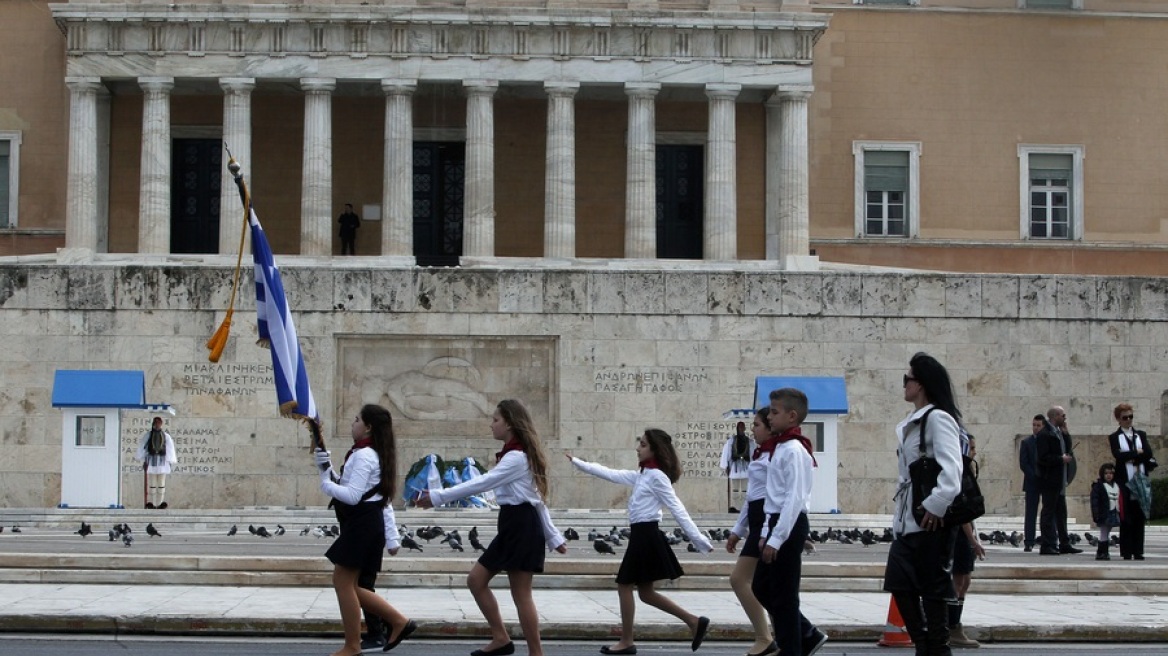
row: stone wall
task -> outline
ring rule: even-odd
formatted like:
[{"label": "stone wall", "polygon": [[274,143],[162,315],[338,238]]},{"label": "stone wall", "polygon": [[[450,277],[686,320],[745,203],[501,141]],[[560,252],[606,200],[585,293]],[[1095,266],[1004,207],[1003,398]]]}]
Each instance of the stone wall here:
[{"label": "stone wall", "polygon": [[[1159,279],[821,272],[800,274],[759,271],[673,270],[667,262],[619,271],[604,265],[534,269],[527,260],[456,269],[377,268],[373,260],[329,263],[288,257],[281,264],[316,398],[334,451],[346,444],[350,420],[362,402],[382,402],[395,413],[402,473],[425,452],[493,463],[488,416],[498,399],[515,395],[530,403],[553,466],[553,506],[621,508],[626,491],[570,472],[564,451],[616,466],[634,467],[633,439],[648,425],[676,434],[688,469],[677,490],[693,512],[724,510],[726,484],[716,474],[724,410],[750,405],[757,375],[821,375],[846,377],[850,411],[840,426],[839,495],[843,513],[889,513],[895,474],[893,426],[910,408],[902,399],[901,377],[913,352],[929,351],[949,367],[970,429],[979,437],[979,461],[991,513],[1020,513],[1015,437],[1028,431],[1030,417],[1056,403],[1064,405],[1085,459],[1077,485],[1087,486],[1104,453],[1096,443],[1114,428],[1110,409],[1121,400],[1134,404],[1138,425],[1159,436],[1168,377],[1168,283]],[[167,420],[181,452],[179,472],[170,478],[168,498],[172,505],[213,508],[253,505],[322,505],[302,426],[277,416],[269,354],[256,346],[250,276],[246,271],[231,338],[220,364],[208,364],[204,343],[222,318],[230,291],[231,269],[200,264],[132,265],[111,262],[80,266],[11,263],[0,267],[0,325],[7,347],[0,355],[0,421],[5,456],[0,462],[0,506],[54,506],[60,499],[60,412],[50,406],[53,372],[58,369],[140,369],[146,372],[147,399],[175,404],[179,415]],[[141,471],[124,457],[123,502],[136,506]],[[145,428],[145,414],[126,411],[123,432],[124,456]],[[1070,513],[1087,517],[1077,496]]]}]

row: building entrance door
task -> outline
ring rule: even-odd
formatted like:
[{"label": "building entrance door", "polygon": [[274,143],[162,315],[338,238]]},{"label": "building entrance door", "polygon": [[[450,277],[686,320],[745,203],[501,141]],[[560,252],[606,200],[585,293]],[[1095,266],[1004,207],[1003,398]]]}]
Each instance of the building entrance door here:
[{"label": "building entrance door", "polygon": [[222,167],[222,142],[218,139],[185,138],[172,140],[172,170],[171,253],[213,254],[218,252],[220,221],[220,194]]},{"label": "building entrance door", "polygon": [[701,145],[678,145],[658,144],[656,148],[656,201],[657,257],[664,259],[701,259],[703,255],[702,223],[703,219],[704,151]]},{"label": "building entrance door", "polygon": [[413,210],[414,254],[419,266],[457,266],[462,250],[464,214],[465,144],[460,142],[415,142],[413,148]]}]

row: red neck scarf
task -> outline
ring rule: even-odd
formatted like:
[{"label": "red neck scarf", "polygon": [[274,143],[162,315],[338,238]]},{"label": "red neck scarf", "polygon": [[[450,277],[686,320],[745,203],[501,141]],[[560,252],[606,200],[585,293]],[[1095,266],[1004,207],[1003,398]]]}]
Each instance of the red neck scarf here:
[{"label": "red neck scarf", "polygon": [[658,463],[654,457],[651,457],[638,463],[642,471],[647,468],[650,469],[658,469],[660,468]]},{"label": "red neck scarf", "polygon": [[758,445],[752,455],[752,460],[757,460],[764,454],[768,454],[772,455],[779,442],[778,436],[772,434],[769,438]]},{"label": "red neck scarf", "polygon": [[522,444],[517,440],[513,438],[505,443],[502,450],[496,453],[496,462],[500,461],[505,454],[511,451],[524,451]]},{"label": "red neck scarf", "polygon": [[[813,447],[808,438],[802,435],[801,430],[799,426],[795,426],[780,434],[774,435],[756,450],[756,456],[762,452],[766,452],[773,453],[778,444],[793,440],[799,441],[812,458],[813,466],[817,468],[817,462],[814,456]],[[766,445],[770,445],[768,449],[763,450]]]},{"label": "red neck scarf", "polygon": [[344,465],[352,454],[359,449],[373,446],[373,442],[371,437],[365,437],[356,441],[346,454],[342,462],[341,470],[343,471]]}]

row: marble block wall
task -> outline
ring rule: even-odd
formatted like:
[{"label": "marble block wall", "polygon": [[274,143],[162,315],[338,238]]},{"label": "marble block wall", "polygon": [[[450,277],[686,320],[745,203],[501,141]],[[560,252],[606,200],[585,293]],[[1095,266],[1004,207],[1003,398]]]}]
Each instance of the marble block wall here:
[{"label": "marble block wall", "polygon": [[[721,413],[751,404],[756,375],[843,376],[851,409],[840,423],[838,485],[840,510],[850,513],[889,513],[895,478],[894,425],[910,408],[902,399],[901,377],[912,354],[924,349],[948,365],[970,430],[977,435],[982,479],[992,513],[1021,513],[1015,439],[1028,430],[1030,417],[1056,403],[1066,406],[1072,431],[1091,460],[1107,455],[1094,444],[1115,428],[1110,409],[1121,400],[1135,405],[1136,425],[1159,437],[1168,378],[1168,282],[1161,279],[819,272],[683,271],[666,266],[537,268],[521,262],[451,269],[389,268],[372,259],[363,267],[288,257],[280,265],[330,444],[344,446],[352,417],[362,402],[382,402],[394,412],[402,473],[423,453],[493,462],[488,416],[499,399],[513,395],[528,401],[550,455],[554,507],[623,507],[627,491],[572,472],[562,454],[568,452],[613,466],[634,468],[633,439],[648,425],[674,433],[688,472],[676,486],[692,512],[724,511],[725,487],[716,465],[728,428]],[[19,263],[0,265],[0,328],[7,346],[0,355],[0,425],[6,457],[0,462],[0,506],[55,506],[60,500],[61,411],[51,407],[53,372],[58,369],[140,369],[146,373],[147,400],[174,403],[179,415],[166,419],[180,450],[180,465],[168,484],[168,502],[188,507],[322,504],[301,425],[277,415],[269,352],[257,347],[248,272],[226,351],[218,365],[207,362],[204,343],[222,319],[230,293],[231,269],[199,264],[69,266]],[[136,506],[142,471],[128,456],[146,425],[146,414],[127,410],[123,422],[122,501]],[[1074,489],[1071,514],[1086,518],[1084,499]],[[1079,482],[1089,481],[1099,462],[1081,462]]]}]

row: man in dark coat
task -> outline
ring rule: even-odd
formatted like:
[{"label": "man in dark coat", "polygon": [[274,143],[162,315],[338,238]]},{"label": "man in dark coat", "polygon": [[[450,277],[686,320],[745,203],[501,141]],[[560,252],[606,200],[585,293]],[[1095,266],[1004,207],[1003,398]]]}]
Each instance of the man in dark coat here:
[{"label": "man in dark coat", "polygon": [[1025,551],[1030,552],[1036,543],[1036,525],[1041,491],[1040,478],[1037,463],[1037,437],[1046,425],[1046,418],[1040,414],[1034,417],[1032,421],[1032,434],[1021,441],[1019,452],[1019,466],[1023,474],[1023,490],[1025,498],[1024,513],[1024,541]]},{"label": "man in dark coat", "polygon": [[1062,407],[1054,406],[1047,412],[1047,419],[1042,430],[1037,436],[1036,445],[1042,507],[1040,515],[1041,555],[1075,554],[1083,551],[1070,545],[1067,522],[1066,488],[1074,476],[1074,457],[1070,434],[1066,427],[1066,414]]},{"label": "man in dark coat", "polygon": [[360,227],[360,219],[354,211],[352,204],[345,204],[345,211],[340,216],[338,220],[340,225],[340,236],[342,244],[342,255],[355,255],[355,240],[358,228]]}]

